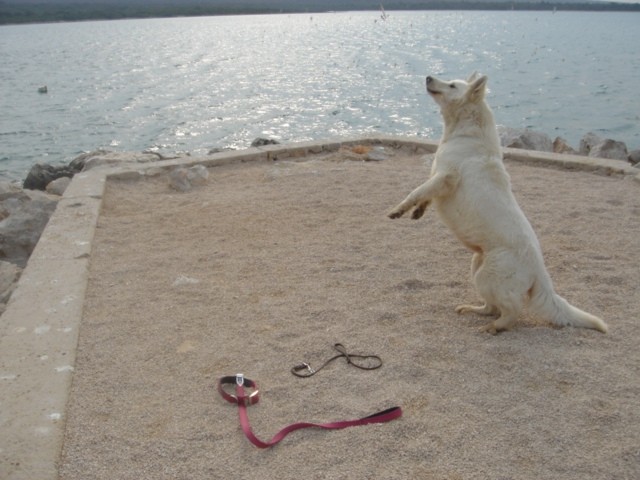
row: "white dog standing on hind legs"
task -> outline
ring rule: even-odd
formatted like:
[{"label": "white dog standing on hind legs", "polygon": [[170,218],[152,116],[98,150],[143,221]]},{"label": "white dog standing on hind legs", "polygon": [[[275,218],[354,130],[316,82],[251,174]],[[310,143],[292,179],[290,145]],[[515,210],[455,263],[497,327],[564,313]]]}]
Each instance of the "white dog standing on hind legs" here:
[{"label": "white dog standing on hind legs", "polygon": [[570,325],[607,332],[607,325],[599,318],[570,305],[566,300],[555,293],[551,279],[545,267],[539,243],[532,227],[517,203],[511,190],[510,179],[503,164],[501,147],[492,112],[485,100],[487,77],[474,74],[467,80],[444,81],[429,76],[426,80],[427,91],[440,107],[444,122],[444,132],[432,166],[430,178],[412,192],[387,215],[391,218],[398,218],[413,208],[412,219],[419,219],[432,202],[443,221],[466,247],[474,252],[471,267],[473,279],[478,292],[485,303],[481,306],[461,305],[456,308],[457,313],[471,312],[485,315],[498,315],[497,319],[482,329],[493,334],[509,329],[519,316],[527,303],[532,314],[560,326]]}]

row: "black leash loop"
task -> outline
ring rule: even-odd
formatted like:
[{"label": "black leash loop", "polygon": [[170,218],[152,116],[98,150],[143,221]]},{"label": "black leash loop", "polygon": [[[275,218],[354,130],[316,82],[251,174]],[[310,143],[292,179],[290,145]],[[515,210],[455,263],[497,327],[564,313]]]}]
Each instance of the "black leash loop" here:
[{"label": "black leash loop", "polygon": [[337,354],[329,359],[317,369],[312,368],[311,365],[305,362],[295,366],[291,369],[291,373],[296,376],[302,378],[307,378],[312,376],[324,368],[330,363],[339,358],[344,358],[348,364],[363,370],[374,370],[380,368],[383,362],[379,356],[375,355],[352,354],[348,353],[345,346],[340,343],[334,344],[334,349],[340,353]]}]

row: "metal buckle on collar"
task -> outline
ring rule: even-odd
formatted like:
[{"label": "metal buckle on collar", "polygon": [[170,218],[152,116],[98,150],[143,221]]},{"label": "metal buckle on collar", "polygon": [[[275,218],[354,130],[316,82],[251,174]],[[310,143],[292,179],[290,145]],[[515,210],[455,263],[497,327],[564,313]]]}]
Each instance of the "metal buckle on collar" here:
[{"label": "metal buckle on collar", "polygon": [[254,390],[250,395],[243,397],[244,402],[245,406],[249,406],[254,404],[258,402],[259,397],[258,396],[259,393],[258,390]]},{"label": "metal buckle on collar", "polygon": [[[243,404],[246,406],[257,404],[259,400],[259,391],[255,382],[247,378],[242,374],[237,374],[234,376],[228,376],[220,378],[218,385],[218,389],[223,398],[232,403]],[[224,385],[232,385],[236,384],[236,395],[225,391]],[[246,394],[248,389],[253,389],[252,393]]]},{"label": "metal buckle on collar", "polygon": [[251,388],[255,390],[247,396],[242,397],[238,398],[238,396],[232,395],[239,404],[241,399],[244,401],[244,405],[247,406],[257,403],[259,398],[258,396],[259,392],[256,386],[255,382],[245,378],[243,374],[240,373],[235,375],[235,380],[237,387],[242,387],[244,393],[244,387]]}]

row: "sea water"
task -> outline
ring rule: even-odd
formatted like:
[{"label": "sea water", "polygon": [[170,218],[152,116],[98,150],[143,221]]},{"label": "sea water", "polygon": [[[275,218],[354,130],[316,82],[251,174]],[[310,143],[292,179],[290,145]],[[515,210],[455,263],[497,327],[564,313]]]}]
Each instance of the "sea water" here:
[{"label": "sea water", "polygon": [[[65,163],[84,151],[99,149],[207,154],[212,148],[246,148],[255,137],[270,137],[283,143],[380,133],[438,139],[442,132],[438,109],[425,93],[425,75],[463,79],[475,70],[490,75],[488,98],[499,124],[517,128],[529,127],[553,137],[561,136],[575,146],[587,131],[626,142],[630,148],[640,148],[640,59],[637,36],[640,19],[639,13],[533,12],[391,12],[385,21],[378,12],[206,17],[0,26],[0,177],[21,180],[34,162]],[[37,92],[45,84],[49,93]]]}]

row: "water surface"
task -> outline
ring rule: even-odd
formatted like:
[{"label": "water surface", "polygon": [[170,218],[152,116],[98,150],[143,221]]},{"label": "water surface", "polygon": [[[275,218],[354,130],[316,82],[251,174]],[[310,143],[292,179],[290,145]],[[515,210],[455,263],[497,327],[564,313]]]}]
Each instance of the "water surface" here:
[{"label": "water surface", "polygon": [[[537,129],[553,137],[561,135],[576,147],[582,135],[590,131],[627,142],[629,148],[640,148],[640,101],[636,91],[640,70],[636,34],[640,13],[548,12],[391,12],[388,21],[381,21],[377,12],[129,20],[11,26],[0,27],[0,177],[23,178],[33,162],[65,163],[81,152],[98,148],[203,154],[215,147],[245,148],[259,135],[287,142],[378,133],[438,138],[442,132],[438,110],[425,93],[424,78],[427,74],[460,79],[475,70],[490,75],[489,99],[499,124]],[[47,84],[49,94],[38,94],[38,86]]]}]

